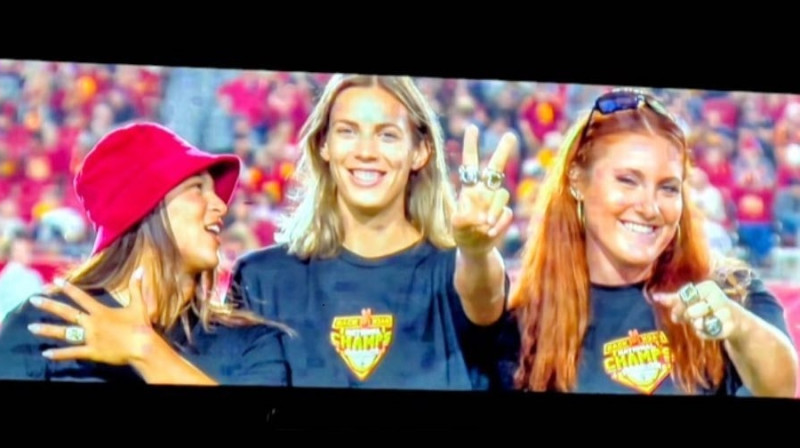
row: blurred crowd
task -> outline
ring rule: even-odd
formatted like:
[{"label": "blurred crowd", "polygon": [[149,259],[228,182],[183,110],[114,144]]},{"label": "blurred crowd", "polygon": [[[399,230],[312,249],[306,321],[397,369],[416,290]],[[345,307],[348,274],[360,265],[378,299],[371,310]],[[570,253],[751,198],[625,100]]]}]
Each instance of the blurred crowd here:
[{"label": "blurred crowd", "polygon": [[[94,237],[70,183],[81,159],[102,134],[123,123],[143,119],[160,121],[205,150],[239,154],[247,168],[224,232],[225,267],[245,251],[273,243],[276,217],[285,203],[297,155],[297,133],[329,75],[321,74],[15,61],[0,61],[0,289],[12,287],[7,279],[13,272],[16,279],[28,278],[30,284],[49,280],[54,268],[87,255]],[[697,166],[689,178],[695,201],[706,214],[709,239],[718,250],[741,256],[758,267],[769,269],[776,248],[797,246],[800,221],[800,95],[654,89],[688,131]],[[505,252],[512,264],[524,238],[536,189],[556,153],[566,128],[607,86],[567,85],[545,83],[417,78],[418,84],[434,105],[446,134],[448,159],[456,183],[463,133],[468,122],[480,125],[482,158],[487,160],[503,133],[510,130],[518,135],[521,145],[507,166],[507,182],[517,220],[507,237]],[[20,266],[28,266],[29,277],[19,275]],[[16,286],[22,295],[27,286]]]}]

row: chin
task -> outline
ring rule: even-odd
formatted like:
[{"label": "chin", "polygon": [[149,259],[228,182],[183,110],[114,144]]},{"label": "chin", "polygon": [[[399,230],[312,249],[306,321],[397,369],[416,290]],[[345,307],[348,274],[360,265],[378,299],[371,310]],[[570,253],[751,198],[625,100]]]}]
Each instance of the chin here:
[{"label": "chin", "polygon": [[377,197],[377,195],[354,195],[344,199],[346,204],[351,207],[368,212],[373,212],[382,210],[388,207],[389,203],[382,197]]}]

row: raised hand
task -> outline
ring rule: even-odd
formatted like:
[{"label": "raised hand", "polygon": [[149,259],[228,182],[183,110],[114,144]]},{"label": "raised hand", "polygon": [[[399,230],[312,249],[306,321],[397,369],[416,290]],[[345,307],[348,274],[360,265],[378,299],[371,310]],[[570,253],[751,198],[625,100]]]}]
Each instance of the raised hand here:
[{"label": "raised hand", "polygon": [[150,320],[150,312],[155,303],[150,298],[146,303],[143,293],[142,281],[143,273],[140,267],[129,282],[130,303],[126,307],[112,308],[105,306],[92,297],[73,285],[65,283],[62,289],[83,311],[61,302],[43,298],[31,299],[31,303],[39,309],[59,317],[70,325],[58,325],[34,323],[28,327],[32,333],[43,337],[65,341],[73,346],[48,350],[42,354],[55,361],[84,360],[113,365],[126,365],[137,359],[143,358],[156,335]]},{"label": "raised hand", "polygon": [[739,334],[738,316],[741,309],[740,305],[728,297],[715,281],[709,280],[693,285],[686,285],[677,292],[654,294],[654,300],[671,310],[672,321],[676,323],[690,323],[699,338],[709,340],[724,340],[735,337]]},{"label": "raised hand", "polygon": [[485,168],[480,167],[477,126],[470,125],[465,132],[463,150],[462,165],[459,170],[459,177],[462,185],[459,193],[457,210],[452,219],[455,241],[462,252],[479,255],[490,252],[497,246],[512,222],[513,216],[512,211],[508,205],[510,194],[503,186],[505,166],[517,144],[517,140],[513,133],[505,133]]}]

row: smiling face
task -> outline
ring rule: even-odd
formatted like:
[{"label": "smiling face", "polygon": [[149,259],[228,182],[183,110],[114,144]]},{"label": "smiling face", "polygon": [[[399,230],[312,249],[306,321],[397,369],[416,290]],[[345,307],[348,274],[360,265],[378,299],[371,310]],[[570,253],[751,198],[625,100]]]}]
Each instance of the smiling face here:
[{"label": "smiling face", "polygon": [[426,145],[415,145],[408,112],[402,103],[388,92],[378,87],[351,87],[341,92],[335,100],[330,115],[328,132],[320,154],[328,164],[337,190],[337,201],[340,207],[344,207],[356,214],[368,216],[389,213],[403,219],[405,193],[411,172],[423,167],[429,155]]},{"label": "smiling face", "polygon": [[660,136],[626,132],[606,136],[595,140],[592,149],[594,159],[590,167],[581,177],[578,188],[584,200],[584,213],[586,217],[586,233],[587,259],[592,270],[603,272],[645,271],[653,265],[676,234],[683,207],[682,189],[683,163],[681,151],[673,141]]}]

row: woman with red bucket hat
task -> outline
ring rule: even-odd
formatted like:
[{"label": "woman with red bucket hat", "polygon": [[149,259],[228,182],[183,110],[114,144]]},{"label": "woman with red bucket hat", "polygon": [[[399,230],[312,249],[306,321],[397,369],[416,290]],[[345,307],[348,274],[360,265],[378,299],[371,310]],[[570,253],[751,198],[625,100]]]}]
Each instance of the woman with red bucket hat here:
[{"label": "woman with red bucket hat", "polygon": [[70,273],[47,297],[35,297],[10,314],[0,333],[0,379],[121,382],[132,381],[166,384],[242,384],[283,385],[288,382],[286,364],[281,356],[280,341],[284,328],[236,308],[234,303],[215,304],[212,300],[218,263],[219,232],[241,170],[239,158],[229,155],[212,155],[198,150],[166,128],[153,123],[134,123],[111,132],[87,155],[75,180],[75,189],[98,235],[90,258]]}]

